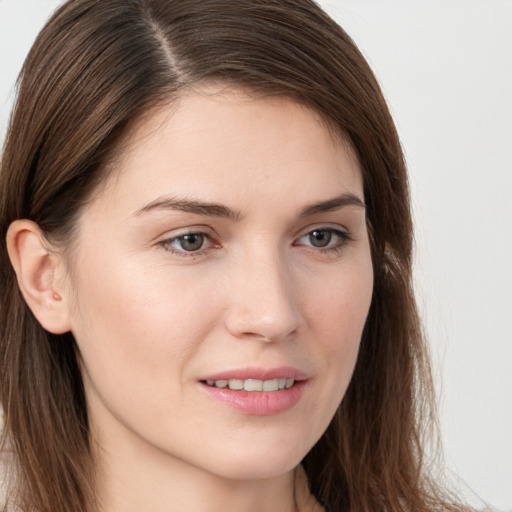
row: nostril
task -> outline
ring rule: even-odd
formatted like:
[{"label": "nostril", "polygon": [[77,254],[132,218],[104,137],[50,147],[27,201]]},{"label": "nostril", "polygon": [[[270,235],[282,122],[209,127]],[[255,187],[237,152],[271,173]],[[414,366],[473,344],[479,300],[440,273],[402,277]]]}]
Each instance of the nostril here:
[{"label": "nostril", "polygon": [[301,317],[293,287],[286,278],[286,271],[267,267],[248,273],[246,267],[244,273],[236,276],[236,281],[231,282],[230,293],[230,302],[225,312],[224,320],[227,330],[235,337],[255,340],[267,343],[288,338],[297,331]]}]

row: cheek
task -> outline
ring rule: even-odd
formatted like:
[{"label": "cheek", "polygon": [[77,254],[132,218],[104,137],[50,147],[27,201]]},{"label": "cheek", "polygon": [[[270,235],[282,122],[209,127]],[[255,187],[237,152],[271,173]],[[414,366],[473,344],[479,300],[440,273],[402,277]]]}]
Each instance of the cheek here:
[{"label": "cheek", "polygon": [[361,259],[347,262],[340,269],[335,269],[315,284],[311,283],[305,283],[302,294],[306,303],[305,311],[307,315],[307,323],[322,331],[325,335],[324,337],[332,343],[332,350],[341,349],[345,344],[340,342],[346,340],[350,345],[355,340],[359,340],[368,312],[371,301],[373,288],[373,271],[370,258],[364,255]]},{"label": "cheek", "polygon": [[153,329],[158,330],[162,324],[166,326],[162,335],[169,334],[171,325],[174,333],[189,329],[192,318],[197,319],[197,311],[204,311],[204,297],[209,297],[204,292],[204,279],[192,279],[184,273],[174,272],[164,265],[149,264],[142,258],[127,258],[124,262],[118,257],[110,259],[111,265],[101,263],[92,261],[87,266],[95,272],[82,273],[77,289],[79,316],[94,318],[94,325],[86,326],[93,329],[95,324],[107,329],[120,330],[143,328],[149,331]]},{"label": "cheek", "polygon": [[83,373],[91,417],[101,424],[112,414],[124,424],[135,431],[147,424],[160,426],[155,430],[169,428],[169,418],[184,416],[184,400],[189,400],[187,381],[189,368],[214,322],[215,312],[214,305],[203,300],[204,294],[198,285],[191,285],[190,279],[182,279],[175,273],[172,277],[168,269],[143,265],[135,265],[131,262],[111,268],[99,268],[91,262],[90,268],[97,267],[97,272],[81,277],[77,285],[78,307],[73,331],[82,357]]},{"label": "cheek", "polygon": [[206,295],[199,284],[195,284],[188,279],[181,279],[164,268],[135,265],[131,262],[110,267],[99,265],[91,258],[89,268],[96,268],[96,272],[81,275],[75,292],[78,297],[73,329],[86,369],[92,379],[96,376],[113,384],[117,381],[129,389],[135,380],[151,383],[162,373],[172,373],[179,378],[181,367],[194,353],[211,328],[215,314],[212,303],[205,300]]},{"label": "cheek", "polygon": [[338,272],[332,275],[325,286],[309,287],[307,311],[307,324],[311,327],[315,344],[312,348],[317,354],[321,354],[322,364],[321,372],[330,383],[329,387],[335,390],[332,395],[334,404],[340,402],[350,381],[357,358],[362,334],[368,313],[372,297],[373,285],[373,272],[370,257],[363,257],[352,264],[348,264],[343,268],[343,272]]}]

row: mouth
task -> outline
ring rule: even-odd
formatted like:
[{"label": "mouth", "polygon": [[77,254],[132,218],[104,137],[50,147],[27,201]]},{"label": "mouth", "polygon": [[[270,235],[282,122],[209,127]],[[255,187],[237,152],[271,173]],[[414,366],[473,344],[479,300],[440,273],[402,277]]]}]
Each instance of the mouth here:
[{"label": "mouth", "polygon": [[282,366],[271,368],[257,368],[257,367],[228,370],[203,377],[199,382],[201,388],[207,396],[236,410],[248,415],[268,416],[289,410],[298,403],[306,391],[311,376],[297,368]]},{"label": "mouth", "polygon": [[222,389],[229,389],[235,391],[262,392],[274,392],[290,388],[295,385],[295,379],[287,378],[276,378],[268,380],[250,379],[228,379],[210,380],[200,381],[204,384],[211,387]]}]

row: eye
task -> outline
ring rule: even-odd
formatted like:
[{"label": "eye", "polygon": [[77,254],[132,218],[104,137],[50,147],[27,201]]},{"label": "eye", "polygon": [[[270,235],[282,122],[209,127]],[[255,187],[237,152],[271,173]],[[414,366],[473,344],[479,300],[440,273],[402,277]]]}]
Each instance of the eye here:
[{"label": "eye", "polygon": [[188,232],[162,241],[160,244],[166,250],[180,256],[194,256],[202,253],[215,245],[212,239],[208,234],[200,232]]},{"label": "eye", "polygon": [[198,250],[202,249],[205,242],[205,236],[200,233],[192,233],[176,237],[173,241],[179,248],[188,252],[198,251]]},{"label": "eye", "polygon": [[303,245],[325,250],[336,250],[341,249],[348,240],[351,240],[351,235],[347,232],[339,229],[324,227],[326,228],[318,228],[308,232],[298,239],[297,245]]},{"label": "eye", "polygon": [[319,247],[324,247],[328,246],[331,241],[333,237],[332,231],[324,230],[317,230],[310,232],[307,236],[312,246]]}]

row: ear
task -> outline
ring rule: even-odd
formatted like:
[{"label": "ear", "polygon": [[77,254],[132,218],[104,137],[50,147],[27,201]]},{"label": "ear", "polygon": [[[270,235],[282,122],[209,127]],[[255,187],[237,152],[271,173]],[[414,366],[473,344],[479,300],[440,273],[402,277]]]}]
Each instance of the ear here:
[{"label": "ear", "polygon": [[15,220],[9,227],[6,238],[8,254],[15,271],[20,289],[29,307],[43,328],[54,334],[61,334],[71,330],[71,325],[69,311],[69,298],[66,294],[65,278],[66,274],[61,257],[50,251],[45,242],[44,235],[37,224],[29,220]]}]

